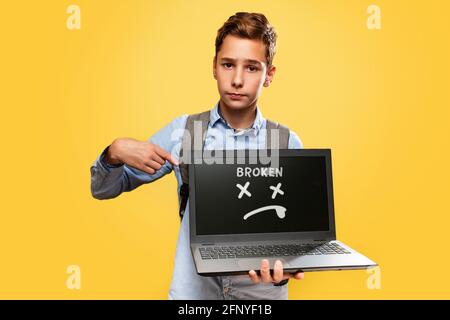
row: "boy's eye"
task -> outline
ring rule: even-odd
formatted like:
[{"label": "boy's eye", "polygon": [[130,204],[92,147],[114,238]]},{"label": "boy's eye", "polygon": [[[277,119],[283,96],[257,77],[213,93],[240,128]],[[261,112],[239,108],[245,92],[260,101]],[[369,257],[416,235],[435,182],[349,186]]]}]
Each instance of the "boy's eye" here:
[{"label": "boy's eye", "polygon": [[[247,69],[251,72],[255,72],[259,70],[258,67],[257,67],[253,65],[249,65],[248,67],[247,65]],[[231,63],[223,63],[222,65],[227,69],[231,68],[234,65]]]}]

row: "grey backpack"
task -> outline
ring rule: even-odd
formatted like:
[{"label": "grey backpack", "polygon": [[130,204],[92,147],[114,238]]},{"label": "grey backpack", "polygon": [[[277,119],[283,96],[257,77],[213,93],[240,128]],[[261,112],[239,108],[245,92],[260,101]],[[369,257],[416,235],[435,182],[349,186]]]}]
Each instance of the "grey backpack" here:
[{"label": "grey backpack", "polygon": [[[210,118],[210,110],[204,112],[190,115],[188,116],[185,128],[185,133],[183,136],[182,144],[180,152],[180,159],[182,156],[184,146],[194,146],[194,121],[201,121],[202,127],[202,135],[203,139],[202,144],[202,151],[203,149],[206,130],[207,130]],[[285,126],[267,119],[266,120],[266,146],[271,146],[271,130],[275,129],[279,129],[279,149],[288,149],[289,137],[290,133],[289,129]],[[180,189],[180,193],[181,199],[179,211],[180,219],[182,219],[184,214],[189,196],[189,175],[188,164],[182,163],[180,161],[180,172],[182,180],[182,185]],[[187,150],[190,147],[186,147]]]}]

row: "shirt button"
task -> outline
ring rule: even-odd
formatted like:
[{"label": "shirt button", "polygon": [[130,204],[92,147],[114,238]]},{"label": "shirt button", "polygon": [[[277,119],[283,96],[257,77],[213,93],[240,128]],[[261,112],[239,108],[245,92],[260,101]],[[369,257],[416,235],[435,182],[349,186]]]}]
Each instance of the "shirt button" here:
[{"label": "shirt button", "polygon": [[223,291],[225,294],[228,293],[229,289],[228,287],[227,287],[223,289]]}]

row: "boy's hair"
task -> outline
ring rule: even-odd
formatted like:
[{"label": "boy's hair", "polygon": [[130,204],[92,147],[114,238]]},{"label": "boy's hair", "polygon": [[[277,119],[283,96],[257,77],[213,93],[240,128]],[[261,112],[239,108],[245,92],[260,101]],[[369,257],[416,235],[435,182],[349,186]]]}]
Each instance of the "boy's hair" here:
[{"label": "boy's hair", "polygon": [[238,12],[230,17],[218,31],[215,43],[215,56],[216,58],[224,40],[227,35],[233,35],[242,38],[254,40],[261,40],[266,46],[266,58],[268,67],[271,66],[276,50],[276,45],[277,35],[273,27],[269,23],[267,19],[263,14],[259,13]]}]

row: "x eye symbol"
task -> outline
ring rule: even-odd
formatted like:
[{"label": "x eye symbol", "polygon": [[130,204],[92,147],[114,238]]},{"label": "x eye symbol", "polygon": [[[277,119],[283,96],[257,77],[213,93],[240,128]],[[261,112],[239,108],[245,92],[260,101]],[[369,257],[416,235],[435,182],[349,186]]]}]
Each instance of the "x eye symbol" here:
[{"label": "x eye symbol", "polygon": [[275,198],[278,193],[282,195],[284,195],[284,193],[280,188],[282,184],[280,183],[278,183],[276,187],[272,186],[269,187],[271,188],[269,189],[274,190],[274,191],[272,195],[272,199],[276,199]]},{"label": "x eye symbol", "polygon": [[238,200],[239,198],[240,200],[245,193],[248,197],[251,197],[251,193],[247,190],[247,186],[248,187],[250,183],[251,182],[247,181],[244,186],[240,185],[241,184],[236,184],[237,187],[241,190],[238,196]]}]

